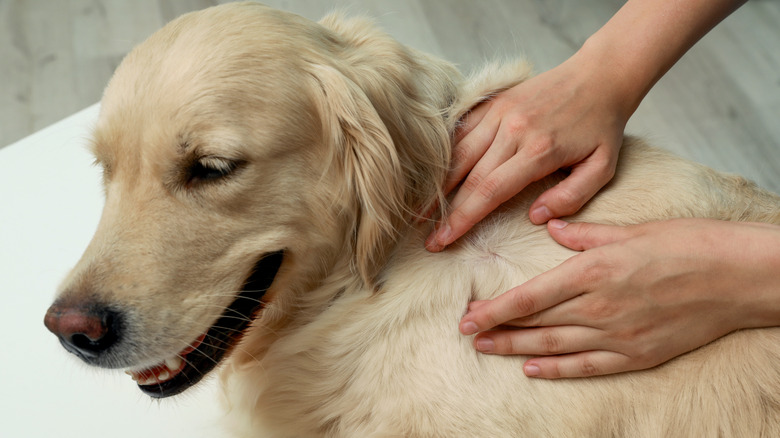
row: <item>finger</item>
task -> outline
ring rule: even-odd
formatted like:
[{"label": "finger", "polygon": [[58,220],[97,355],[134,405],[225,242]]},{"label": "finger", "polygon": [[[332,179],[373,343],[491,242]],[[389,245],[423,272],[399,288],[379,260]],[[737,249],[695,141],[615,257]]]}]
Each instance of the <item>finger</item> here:
[{"label": "finger", "polygon": [[461,332],[465,335],[470,335],[496,327],[510,321],[537,313],[577,296],[582,292],[576,280],[577,275],[573,275],[569,272],[579,272],[577,257],[573,257],[555,268],[531,279],[527,282],[506,292],[493,300],[488,301],[468,313],[462,318],[459,326]]},{"label": "finger", "polygon": [[[430,251],[436,252],[442,250],[467,232],[477,223],[506,200],[512,196],[512,183],[506,183],[505,179],[513,177],[507,171],[506,165],[502,165],[482,181],[476,191],[472,192],[464,201],[458,200],[459,205],[447,215],[443,224],[432,232],[426,241],[426,248]],[[456,197],[464,197],[460,189]]]},{"label": "finger", "polygon": [[553,238],[560,244],[577,251],[583,251],[627,239],[641,234],[642,230],[641,226],[621,226],[585,223],[570,223],[560,220],[555,219],[548,222],[548,231]]},{"label": "finger", "polygon": [[[476,191],[482,190],[487,191],[493,190],[495,187],[485,187],[486,179],[500,167],[510,161],[518,150],[513,145],[507,146],[501,143],[496,138],[496,140],[473,167],[461,185],[450,203],[450,209],[455,210]],[[498,184],[503,185],[509,182],[500,180]],[[494,180],[497,175],[493,175]]]},{"label": "finger", "polygon": [[[491,132],[491,143],[487,150],[473,166],[451,205],[454,210],[460,203],[469,198],[474,191],[485,188],[483,182],[493,171],[513,158],[513,166],[510,170],[515,174],[515,183],[520,182],[521,187],[513,187],[513,195],[519,192],[531,182],[553,172],[557,167],[551,163],[550,146],[546,140],[540,140],[524,138],[524,132],[510,121],[503,119],[498,120],[489,124],[495,131]],[[484,121],[481,125],[488,125]]]},{"label": "finger", "polygon": [[530,359],[524,364],[523,369],[526,376],[549,379],[586,377],[619,373],[638,369],[632,365],[630,357],[616,352],[600,350],[555,356],[539,357]]},{"label": "finger", "polygon": [[[493,150],[499,150],[494,154],[490,154],[490,158],[481,160],[472,172],[464,185],[460,187],[452,203],[452,211],[447,219],[447,223],[428,239],[435,245],[430,245],[432,251],[441,250],[467,232],[476,223],[504,202],[518,193],[531,183],[550,174],[560,166],[545,139],[528,141],[529,147],[517,146],[522,140],[514,129],[502,129],[499,125],[499,130],[489,153]],[[488,174],[485,170],[495,166],[503,160],[505,161]],[[495,145],[504,145],[496,148]]]},{"label": "finger", "polygon": [[490,301],[488,300],[478,300],[469,303],[467,309],[467,313],[475,310],[485,305]]},{"label": "finger", "polygon": [[593,159],[587,159],[572,169],[571,174],[556,185],[540,195],[531,206],[529,217],[534,224],[541,224],[546,222],[550,219],[574,214],[614,177],[615,164],[609,161]]},{"label": "finger", "polygon": [[[595,328],[600,321],[593,319],[592,315],[587,314],[583,314],[583,309],[590,309],[588,299],[591,294],[584,293],[576,295],[571,298],[540,311],[526,316],[509,320],[501,324],[500,328],[529,328],[563,326],[578,326],[590,328]],[[593,286],[591,282],[583,281],[579,281],[578,289],[583,291],[588,290],[592,290]]]},{"label": "finger", "polygon": [[[446,223],[430,236],[426,246],[432,251],[439,251],[459,238],[497,207],[515,195],[533,181],[540,178],[539,174],[545,172],[527,163],[521,155],[515,155],[484,178],[475,189],[468,194],[461,194],[463,186],[455,196],[465,200],[457,200],[458,204],[447,216]],[[525,171],[529,168],[532,172]]]},{"label": "finger", "polygon": [[455,145],[453,148],[450,169],[445,180],[444,192],[449,193],[456,187],[480,160],[493,142],[499,126],[499,121],[485,118],[488,106],[483,105],[474,110],[468,117],[469,126],[462,129],[462,133],[456,133]]},{"label": "finger", "polygon": [[505,355],[540,355],[544,356],[574,353],[593,350],[597,348],[603,348],[604,340],[602,331],[594,328],[572,325],[545,327],[526,329],[500,330],[483,332],[476,336],[474,342],[475,348],[482,353]]},{"label": "finger", "polygon": [[457,144],[477,126],[479,125],[492,106],[492,101],[488,100],[477,105],[464,115],[458,122],[455,130],[454,141]]}]

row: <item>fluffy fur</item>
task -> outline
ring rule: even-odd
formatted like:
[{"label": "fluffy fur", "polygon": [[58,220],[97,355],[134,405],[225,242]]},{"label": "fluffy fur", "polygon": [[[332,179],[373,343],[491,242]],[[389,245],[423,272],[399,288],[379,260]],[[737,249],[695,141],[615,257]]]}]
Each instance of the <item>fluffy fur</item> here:
[{"label": "fluffy fur", "polygon": [[[472,348],[472,339],[458,334],[458,323],[470,300],[492,298],[573,256],[527,219],[528,203],[563,176],[554,175],[532,185],[443,253],[427,253],[422,245],[432,223],[415,221],[417,214],[445,201],[441,192],[451,153],[450,137],[459,118],[477,103],[529,77],[531,68],[523,62],[490,66],[465,80],[451,64],[404,47],[363,19],[330,16],[317,23],[252,3],[226,5],[182,16],[152,36],[125,58],[106,90],[94,136],[94,153],[105,170],[106,206],[95,237],[61,289],[65,299],[107,302],[126,313],[126,341],[105,366],[147,367],[185,348],[215,321],[262,255],[284,249],[284,261],[265,299],[268,303],[222,369],[229,425],[242,437],[671,436],[780,436],[780,330],[741,330],[652,370],[588,379],[549,381],[525,378],[520,367],[525,358],[481,355]],[[614,180],[572,220],[624,225],[674,217],[700,217],[780,223],[780,199],[739,177],[724,175],[628,138]],[[190,181],[185,175],[190,165],[203,160],[239,164],[233,173],[213,181]]]}]

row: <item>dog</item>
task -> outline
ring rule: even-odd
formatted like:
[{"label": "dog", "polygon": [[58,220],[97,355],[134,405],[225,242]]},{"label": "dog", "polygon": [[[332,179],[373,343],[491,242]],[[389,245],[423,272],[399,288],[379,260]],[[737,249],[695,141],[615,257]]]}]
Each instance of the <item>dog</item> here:
[{"label": "dog", "polygon": [[[474,106],[530,77],[531,69],[526,62],[494,64],[466,79],[449,63],[403,46],[364,19],[331,15],[317,23],[254,3],[236,3],[183,15],[150,37],[123,60],[105,91],[92,141],[94,154],[103,171],[106,204],[93,240],[63,284],[44,321],[64,347],[91,365],[127,370],[143,392],[157,398],[180,394],[218,367],[227,401],[226,428],[242,437],[671,436],[780,436],[780,329],[741,330],[650,370],[594,378],[551,381],[525,378],[521,369],[526,358],[477,354],[469,337],[458,334],[458,323],[471,300],[490,299],[575,255],[526,218],[530,200],[566,176],[559,172],[531,185],[442,253],[428,253],[422,244],[433,225],[418,214],[447,203],[442,187],[450,164],[451,139],[459,121]],[[633,224],[676,217],[699,217],[780,224],[780,198],[737,176],[725,175],[627,137],[613,181],[570,220],[614,224]]]}]

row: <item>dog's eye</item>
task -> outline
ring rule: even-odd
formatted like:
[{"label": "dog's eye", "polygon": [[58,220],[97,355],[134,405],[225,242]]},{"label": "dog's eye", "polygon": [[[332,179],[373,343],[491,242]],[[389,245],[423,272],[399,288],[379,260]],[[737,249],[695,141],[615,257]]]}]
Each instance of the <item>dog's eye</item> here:
[{"label": "dog's eye", "polygon": [[232,160],[216,157],[204,157],[193,163],[189,169],[187,185],[190,186],[195,183],[212,181],[224,178],[232,174],[241,163]]}]

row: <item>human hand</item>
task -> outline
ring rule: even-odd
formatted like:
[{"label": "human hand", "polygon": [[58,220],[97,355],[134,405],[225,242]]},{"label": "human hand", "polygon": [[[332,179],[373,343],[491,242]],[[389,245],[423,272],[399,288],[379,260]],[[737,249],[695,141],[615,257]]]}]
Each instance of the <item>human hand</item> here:
[{"label": "human hand", "polygon": [[530,377],[553,378],[592,376],[649,368],[706,344],[736,329],[780,325],[780,252],[780,227],[775,225],[695,219],[678,219],[625,227],[550,221],[547,228],[555,240],[572,249],[584,251],[552,269],[490,301],[473,302],[459,324],[464,335],[479,333],[475,338],[475,347],[484,353],[537,355],[525,363],[524,372]]},{"label": "human hand", "polygon": [[528,185],[562,168],[570,169],[571,173],[561,182],[538,197],[529,210],[531,221],[539,225],[550,219],[575,213],[601,188],[611,179],[614,173],[626,123],[638,102],[634,105],[635,98],[630,98],[590,59],[575,55],[560,66],[520,84],[479,105],[468,114],[456,134],[452,168],[445,184],[445,192],[450,192],[462,181],[461,185],[453,199],[446,220],[425,240],[428,250],[438,252],[464,234],[491,211],[518,193]]}]

